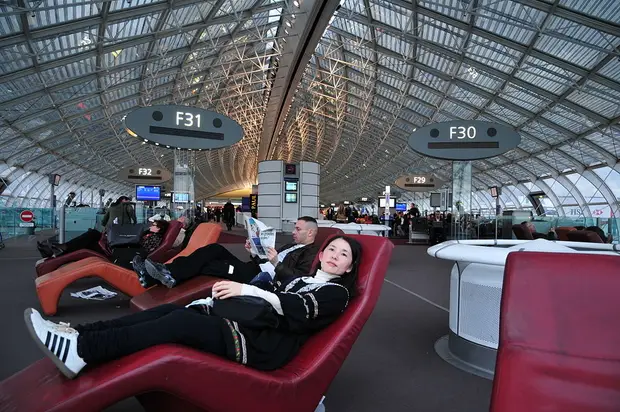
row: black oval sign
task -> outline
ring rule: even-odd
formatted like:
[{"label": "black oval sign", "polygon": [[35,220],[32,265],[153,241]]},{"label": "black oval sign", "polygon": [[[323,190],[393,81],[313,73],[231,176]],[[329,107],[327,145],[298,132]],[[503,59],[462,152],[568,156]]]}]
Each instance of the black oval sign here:
[{"label": "black oval sign", "polygon": [[408,191],[415,192],[424,192],[433,190],[438,188],[442,186],[444,183],[432,175],[412,174],[402,176],[395,181],[396,186]]},{"label": "black oval sign", "polygon": [[145,142],[168,148],[201,150],[215,149],[230,146],[241,140],[244,134],[243,128],[235,121],[226,116],[218,113],[195,107],[171,105],[158,105],[135,109],[124,118],[126,130],[130,135],[143,139]]},{"label": "black oval sign", "polygon": [[502,154],[517,147],[521,141],[520,135],[509,126],[495,123],[480,121],[468,121],[461,120],[428,125],[416,130],[409,138],[408,142],[410,147],[418,153],[434,158],[449,160],[472,160],[488,158]]},{"label": "black oval sign", "polygon": [[133,166],[122,169],[118,172],[118,176],[123,180],[133,183],[140,184],[160,184],[169,180],[172,178],[172,174],[167,170],[161,167],[147,166]]}]

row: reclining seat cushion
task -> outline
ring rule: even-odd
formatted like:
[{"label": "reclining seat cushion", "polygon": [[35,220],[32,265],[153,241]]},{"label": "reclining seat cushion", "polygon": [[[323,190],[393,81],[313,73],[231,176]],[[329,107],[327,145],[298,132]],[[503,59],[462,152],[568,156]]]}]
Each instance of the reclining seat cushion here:
[{"label": "reclining seat cushion", "polygon": [[532,233],[520,224],[517,224],[512,226],[512,230],[518,240],[534,240]]},{"label": "reclining seat cushion", "polygon": [[[166,303],[178,303],[191,302],[192,300],[210,295],[210,291],[213,284],[220,279],[208,276],[200,276],[189,280],[171,289],[159,285],[151,288],[130,300],[130,304],[131,310],[139,311],[148,309]],[[201,223],[195,230],[192,235],[186,248],[165,263],[171,263],[176,257],[187,256],[196,250],[202,247],[216,242],[221,232],[221,226],[213,223]]]},{"label": "reclining seat cushion", "polygon": [[[136,394],[145,399],[154,391],[166,392],[173,403],[178,398],[211,412],[255,410],[258,404],[261,410],[273,412],[310,412],[314,410],[347,356],[377,301],[394,245],[387,238],[371,236],[350,235],[360,241],[365,252],[361,261],[358,282],[359,295],[352,300],[349,306],[336,322],[314,335],[303,345],[299,354],[281,369],[265,372],[252,369],[226,359],[177,345],[159,345],[106,364],[86,370],[77,380],[67,380],[58,372],[49,359],[44,359],[0,383],[0,400],[16,409],[32,412],[46,411],[89,412],[98,411]],[[37,388],[37,397],[31,395],[33,386]],[[182,408],[162,409],[157,410],[187,410]]]},{"label": "reclining seat cushion", "polygon": [[491,403],[491,412],[616,412],[620,410],[620,330],[617,325],[620,302],[616,293],[620,288],[620,257],[574,253],[513,252],[507,256],[500,312],[500,339]]},{"label": "reclining seat cushion", "polygon": [[568,240],[576,242],[597,243],[604,243],[600,236],[595,232],[587,230],[576,230],[567,233]]},{"label": "reclining seat cushion", "polygon": [[59,268],[64,265],[81,260],[93,257],[108,260],[108,256],[100,254],[90,249],[82,249],[62,255],[55,258],[49,258],[41,263],[35,268],[37,277],[45,275]]}]

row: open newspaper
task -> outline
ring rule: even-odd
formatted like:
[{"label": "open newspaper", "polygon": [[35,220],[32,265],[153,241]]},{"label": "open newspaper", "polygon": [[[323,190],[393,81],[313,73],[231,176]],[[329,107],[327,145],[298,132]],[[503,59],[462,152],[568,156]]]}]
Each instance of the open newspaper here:
[{"label": "open newspaper", "polygon": [[276,230],[270,227],[268,227],[260,221],[252,217],[245,215],[245,224],[248,234],[248,238],[252,249],[252,253],[257,255],[261,259],[267,259],[267,248],[275,248]]}]

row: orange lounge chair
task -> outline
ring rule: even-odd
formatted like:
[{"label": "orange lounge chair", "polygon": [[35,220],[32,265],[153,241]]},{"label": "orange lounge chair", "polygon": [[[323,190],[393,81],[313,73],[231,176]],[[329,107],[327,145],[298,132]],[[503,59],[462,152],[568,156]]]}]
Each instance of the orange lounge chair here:
[{"label": "orange lounge chair", "polygon": [[[135,272],[116,265],[102,258],[92,257],[71,263],[36,279],[35,283],[37,293],[43,312],[48,315],[56,314],[59,299],[64,289],[70,284],[79,279],[92,276],[99,277],[126,295],[133,296],[139,295],[145,291],[139,282]],[[221,231],[221,225],[210,223],[203,223],[198,226],[192,235],[187,247],[166,263],[179,256],[187,256],[200,247],[216,242]]]}]

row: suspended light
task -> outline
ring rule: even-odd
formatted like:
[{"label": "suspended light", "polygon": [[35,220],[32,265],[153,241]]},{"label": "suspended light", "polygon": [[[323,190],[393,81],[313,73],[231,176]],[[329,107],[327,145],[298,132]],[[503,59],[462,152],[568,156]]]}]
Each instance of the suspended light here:
[{"label": "suspended light", "polygon": [[292,25],[288,20],[286,21],[285,22],[285,23],[288,27],[292,27]]},{"label": "suspended light", "polygon": [[300,6],[300,2],[298,0],[294,0],[293,2],[294,6],[296,6],[298,9]]}]

